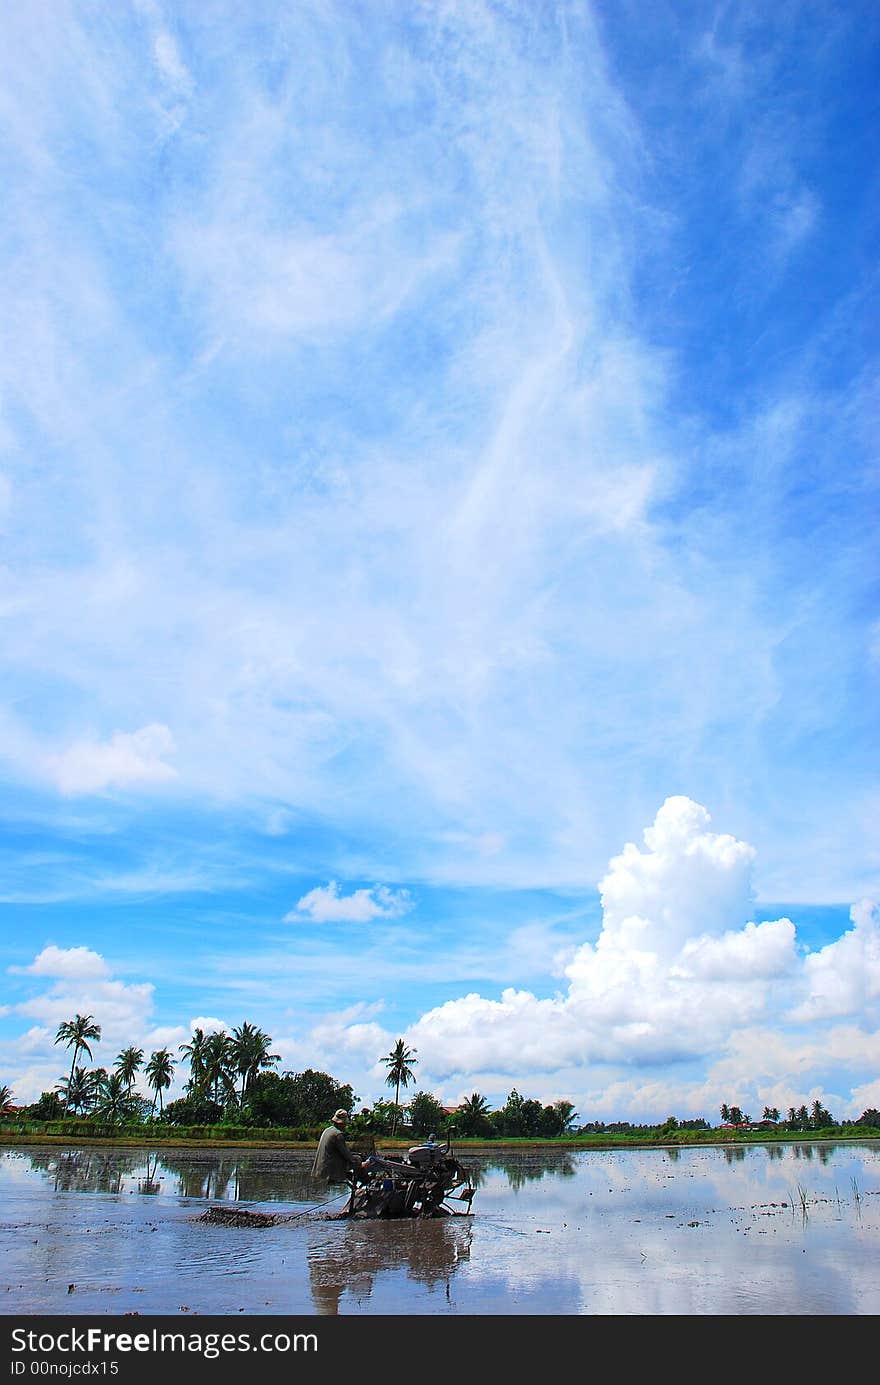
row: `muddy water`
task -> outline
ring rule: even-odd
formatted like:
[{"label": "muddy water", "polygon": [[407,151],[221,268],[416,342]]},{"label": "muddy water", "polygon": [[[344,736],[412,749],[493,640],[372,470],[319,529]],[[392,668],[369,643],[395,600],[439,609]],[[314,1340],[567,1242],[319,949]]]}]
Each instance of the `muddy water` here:
[{"label": "muddy water", "polygon": [[[311,1156],[288,1151],[202,1152],[23,1147],[0,1150],[0,1310],[10,1314],[599,1314],[604,1315],[821,1314],[874,1315],[880,1312],[880,1142],[703,1149],[501,1153],[464,1158],[479,1182],[472,1215],[427,1222],[349,1222],[326,1219],[345,1199],[314,1206],[323,1197],[308,1177]],[[233,1227],[199,1222],[205,1209],[220,1202],[291,1216],[269,1227]]]}]

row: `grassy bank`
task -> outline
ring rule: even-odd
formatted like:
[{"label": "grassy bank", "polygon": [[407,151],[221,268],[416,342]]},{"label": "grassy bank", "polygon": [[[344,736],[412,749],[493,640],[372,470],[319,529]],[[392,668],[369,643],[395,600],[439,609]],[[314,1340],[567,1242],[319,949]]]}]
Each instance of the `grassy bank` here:
[{"label": "grassy bank", "polygon": [[[311,1129],[241,1129],[210,1127],[100,1127],[82,1120],[65,1126],[64,1122],[47,1122],[45,1128],[0,1126],[0,1145],[112,1145],[120,1147],[183,1147],[229,1149],[268,1149],[313,1150],[322,1127]],[[574,1134],[550,1139],[453,1137],[455,1149],[477,1151],[547,1149],[570,1150],[731,1146],[880,1140],[880,1128],[848,1125],[811,1131],[767,1130],[749,1132],[724,1129],[662,1131],[658,1130]],[[407,1132],[403,1137],[376,1136],[377,1148],[405,1150],[422,1138]],[[363,1146],[365,1138],[352,1131],[350,1138],[354,1146]]]}]

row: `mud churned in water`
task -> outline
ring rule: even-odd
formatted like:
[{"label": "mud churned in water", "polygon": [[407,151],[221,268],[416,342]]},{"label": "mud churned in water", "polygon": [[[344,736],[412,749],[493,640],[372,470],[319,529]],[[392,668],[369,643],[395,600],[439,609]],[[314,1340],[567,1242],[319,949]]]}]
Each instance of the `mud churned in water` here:
[{"label": "mud churned in water", "polygon": [[202,1223],[235,1227],[270,1227],[292,1218],[274,1214],[258,1212],[241,1208],[212,1206],[194,1220]]}]

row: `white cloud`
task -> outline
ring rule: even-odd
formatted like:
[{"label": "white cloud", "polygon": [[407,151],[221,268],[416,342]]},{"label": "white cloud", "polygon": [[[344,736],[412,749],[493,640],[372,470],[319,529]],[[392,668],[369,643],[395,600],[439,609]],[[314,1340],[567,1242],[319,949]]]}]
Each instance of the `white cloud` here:
[{"label": "white cloud", "polygon": [[49,945],[43,949],[29,966],[20,970],[36,975],[64,978],[105,977],[110,975],[110,970],[104,958],[95,952],[85,947],[62,949],[54,945]]},{"label": "white cloud", "polygon": [[806,993],[802,1002],[791,1011],[791,1020],[807,1022],[855,1014],[880,998],[880,909],[872,900],[862,900],[849,911],[854,927],[838,939],[805,959],[803,984]]},{"label": "white cloud", "polygon": [[[757,922],[747,919],[753,902],[749,875],[755,851],[729,835],[710,832],[706,809],[678,795],[666,800],[644,836],[646,851],[630,843],[611,862],[602,882],[603,920],[598,941],[580,946],[564,968],[568,990],[543,1000],[529,991],[505,989],[498,1000],[473,993],[425,1013],[406,1034],[428,1056],[434,1072],[445,1081],[459,1074],[547,1074],[566,1069],[573,1075],[595,1066],[640,1065],[643,1072],[673,1061],[721,1062],[728,1051],[733,1072],[748,1072],[751,1063],[734,1057],[738,1034],[756,1032],[755,1025],[776,1020],[805,987],[811,997],[791,1017],[798,1020],[833,1015],[863,1016],[866,1004],[880,993],[876,913],[866,904],[853,911],[856,929],[820,953],[803,957],[797,948],[795,925],[787,918]],[[851,1065],[858,1059],[859,1038],[847,1044],[841,1035],[830,1035],[815,1045],[777,1034],[775,1044],[764,1040],[762,1052],[777,1073],[800,1074],[831,1062]]]},{"label": "white cloud", "polygon": [[[474,1089],[504,1094],[513,1084],[546,1101],[564,1094],[587,1117],[642,1119],[669,1114],[710,1114],[722,1098],[750,1108],[772,1103],[783,1109],[818,1097],[838,1115],[857,1115],[869,1101],[880,1051],[878,910],[867,900],[852,908],[852,929],[814,954],[799,947],[792,919],[749,920],[751,846],[711,829],[706,810],[677,795],[663,803],[639,848],[630,843],[612,859],[602,880],[603,918],[597,940],[561,951],[553,924],[534,922],[512,930],[503,954],[546,973],[555,960],[561,990],[544,997],[507,985],[496,998],[469,991],[392,1030],[380,1022],[381,1001],[348,1005],[318,1017],[305,1032],[272,1039],[286,1068],[317,1067],[352,1083],[362,1100],[384,1096],[382,1057],[401,1034],[417,1053],[416,1084],[450,1102]],[[42,1081],[58,1058],[51,1041],[58,1023],[77,1012],[94,1014],[105,1031],[95,1060],[128,1042],[179,1049],[197,1026],[207,1032],[231,1027],[217,1016],[198,1015],[187,1026],[152,1022],[153,987],[117,980],[103,957],[90,949],[49,946],[15,975],[52,981],[50,989],[15,1004],[14,1011],[37,1022],[9,1053],[11,1069],[27,1054],[32,1081]],[[411,906],[408,894],[378,885],[346,895],[332,882],[303,896],[294,918],[359,921],[390,917]],[[329,954],[307,973],[316,976],[333,963]],[[239,995],[248,991],[247,966],[235,985]],[[293,958],[291,975],[300,975],[300,962]],[[747,920],[734,927],[737,908]]]},{"label": "white cloud", "polygon": [[216,1033],[232,1033],[232,1026],[223,1020],[212,1016],[197,1016],[189,1021],[188,1032],[189,1036],[197,1029],[201,1029],[205,1035]]},{"label": "white cloud", "polygon": [[[49,770],[68,794],[167,781],[172,773],[165,751],[106,741],[104,728],[139,726],[143,706],[178,738],[180,779],[197,804],[219,796],[250,814],[261,802],[294,804],[297,823],[343,811],[379,841],[393,832],[414,875],[506,883],[592,883],[644,794],[657,803],[676,770],[724,724],[725,756],[701,755],[699,781],[724,785],[728,759],[760,767],[772,746],[754,728],[779,693],[777,652],[788,609],[752,552],[727,562],[727,516],[698,507],[699,543],[663,507],[688,509],[687,449],[717,461],[717,438],[674,435],[675,355],[657,351],[626,303],[631,271],[642,273],[629,196],[651,151],[617,88],[589,11],[538,26],[548,59],[537,64],[515,18],[492,7],[421,8],[410,35],[386,18],[354,29],[341,8],[304,4],[276,13],[277,51],[263,62],[262,32],[227,11],[218,34],[225,61],[198,63],[208,52],[168,6],[141,0],[134,35],[124,26],[96,48],[85,19],[65,15],[65,43],[49,45],[32,6],[12,26],[7,61],[22,253],[7,278],[9,340],[0,362],[20,459],[22,417],[65,444],[67,462],[15,474],[16,533],[40,536],[11,566],[6,646],[21,694],[1,747],[18,780],[34,779],[40,724],[30,692],[51,665],[66,708],[86,708],[101,731],[55,756]],[[95,179],[94,202],[120,231],[113,258],[82,213],[64,171],[74,140]],[[197,112],[172,149],[159,150],[153,116],[164,100]],[[126,184],[124,217],[109,169],[151,168],[169,197],[139,201],[150,180]],[[780,448],[742,426],[739,439],[759,470]],[[751,101],[740,48],[721,44],[738,74],[727,99]],[[370,72],[378,127],[364,132],[362,73]],[[805,833],[784,833],[787,883],[803,878],[791,865]],[[140,293],[139,256],[149,254],[156,293]],[[783,180],[798,226],[804,219],[800,183]],[[252,446],[255,399],[266,417],[266,446]],[[860,847],[841,828],[843,880]],[[783,691],[798,706],[813,682],[793,677]],[[755,172],[756,197],[781,179]],[[639,198],[639,229],[659,213]],[[381,874],[379,845],[362,876]]]},{"label": "white cloud", "polygon": [[142,1031],[153,1006],[154,986],[151,982],[128,984],[118,980],[86,977],[60,979],[50,991],[18,1003],[15,1007],[17,1013],[38,1019],[52,1029],[75,1014],[92,1014],[102,1026],[102,1042],[128,1041],[128,1035]]},{"label": "white cloud", "polygon": [[29,1029],[15,1041],[15,1049],[24,1054],[34,1052],[45,1053],[48,1045],[52,1042],[53,1036],[49,1030],[42,1026],[34,1026]]},{"label": "white cloud", "polygon": [[105,1046],[121,1042],[132,1042],[135,1036],[146,1032],[153,1007],[154,985],[148,982],[130,983],[115,978],[106,959],[86,946],[64,949],[50,945],[43,949],[29,966],[8,968],[10,972],[23,976],[52,981],[48,989],[34,993],[10,1007],[15,1013],[37,1019],[41,1024],[28,1032],[33,1040],[43,1035],[51,1039],[48,1048],[53,1046],[55,1033],[59,1024],[77,1014],[91,1015],[101,1028],[101,1039],[94,1042]]},{"label": "white cloud", "polygon": [[340,894],[337,882],[331,881],[327,886],[314,888],[301,898],[293,911],[285,915],[284,922],[294,922],[309,918],[318,923],[342,921],[363,922],[382,918],[386,919],[398,917],[410,910],[413,906],[409,892],[405,890],[394,891],[382,885],[359,889],[346,896]]},{"label": "white cloud", "polygon": [[176,749],[168,726],[154,722],[132,733],[115,732],[107,742],[84,740],[76,742],[60,755],[49,759],[49,768],[61,792],[66,795],[99,793],[107,788],[157,784],[166,782],[176,777],[177,771],[162,759]]},{"label": "white cloud", "polygon": [[[59,948],[49,944],[25,967],[8,968],[13,974],[40,983],[50,982],[48,989],[34,991],[9,1007],[12,1013],[37,1021],[20,1038],[0,1045],[0,1061],[11,1074],[13,1086],[19,1101],[34,1100],[42,1090],[52,1089],[65,1067],[67,1048],[54,1042],[59,1024],[77,1014],[91,1015],[102,1031],[100,1039],[90,1041],[92,1065],[110,1067],[121,1048],[133,1044],[146,1047],[151,1033],[155,988],[151,982],[127,982],[114,977],[112,968],[103,956],[86,947]],[[21,1055],[28,1057],[28,1065],[21,1066]]]},{"label": "white cloud", "polygon": [[727,931],[719,938],[703,936],[686,942],[681,953],[681,975],[692,975],[707,980],[740,979],[744,980],[778,976],[791,971],[798,961],[795,946],[796,931],[792,920],[785,918],[758,924],[749,921],[742,931]]},{"label": "white cloud", "polygon": [[697,932],[715,933],[722,926],[740,921],[751,904],[751,869],[755,854],[753,847],[730,836],[708,832],[709,814],[704,807],[681,795],[666,798],[652,826],[644,831],[647,853],[631,842],[610,863],[609,870],[600,883],[604,920],[600,947],[626,952],[630,946],[667,958]]}]

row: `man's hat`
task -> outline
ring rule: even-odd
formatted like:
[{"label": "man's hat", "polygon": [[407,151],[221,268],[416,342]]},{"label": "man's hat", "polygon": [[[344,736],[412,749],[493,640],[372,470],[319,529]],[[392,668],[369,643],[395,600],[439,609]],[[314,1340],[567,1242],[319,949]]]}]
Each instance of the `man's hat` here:
[{"label": "man's hat", "polygon": [[338,1109],[334,1114],[332,1118],[333,1123],[342,1120],[347,1121],[349,1117],[349,1112],[343,1109]]}]

